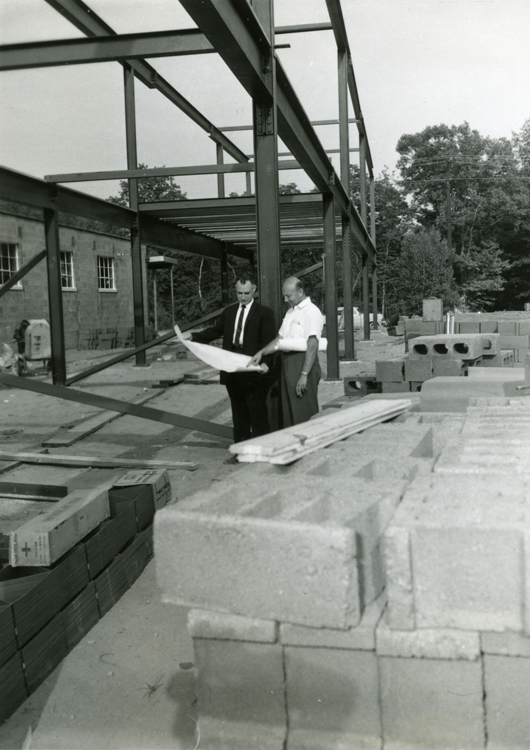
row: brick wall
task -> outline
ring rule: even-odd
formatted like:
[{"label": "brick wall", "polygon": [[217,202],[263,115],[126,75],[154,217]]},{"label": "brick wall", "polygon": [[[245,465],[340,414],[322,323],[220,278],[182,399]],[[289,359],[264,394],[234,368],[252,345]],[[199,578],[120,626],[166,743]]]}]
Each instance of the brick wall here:
[{"label": "brick wall", "polygon": [[[89,330],[107,334],[107,329],[116,329],[116,340],[118,345],[126,340],[133,323],[132,276],[130,254],[130,244],[128,240],[84,230],[61,226],[59,233],[61,250],[73,252],[75,290],[63,290],[63,309],[66,348],[88,348]],[[15,325],[23,319],[49,319],[46,263],[42,261],[23,278],[19,287],[11,290],[0,298],[0,343],[10,343]],[[0,242],[18,244],[18,263],[19,269],[45,248],[44,224],[39,220],[0,212]],[[114,266],[116,291],[99,291],[97,281],[97,255],[114,258]]]}]

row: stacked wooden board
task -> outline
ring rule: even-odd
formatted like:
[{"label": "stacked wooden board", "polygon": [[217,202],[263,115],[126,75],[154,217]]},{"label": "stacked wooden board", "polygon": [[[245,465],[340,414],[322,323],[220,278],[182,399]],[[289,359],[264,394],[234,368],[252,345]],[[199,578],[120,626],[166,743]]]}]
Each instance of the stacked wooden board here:
[{"label": "stacked wooden board", "polygon": [[411,401],[406,399],[395,400],[367,401],[353,405],[347,405],[344,409],[331,413],[327,412],[322,415],[302,424],[286,428],[270,434],[233,444],[229,449],[242,462],[266,462],[274,464],[288,464],[312,452],[402,414],[412,406]]},{"label": "stacked wooden board", "polygon": [[45,567],[4,567],[0,572],[0,723],[10,716],[58,665],[64,657],[118,600],[138,577],[153,554],[152,523],[156,509],[169,494],[160,493],[162,485],[167,486],[167,472],[155,472],[145,481],[152,483],[107,487],[110,517],[77,543],[55,564]]}]

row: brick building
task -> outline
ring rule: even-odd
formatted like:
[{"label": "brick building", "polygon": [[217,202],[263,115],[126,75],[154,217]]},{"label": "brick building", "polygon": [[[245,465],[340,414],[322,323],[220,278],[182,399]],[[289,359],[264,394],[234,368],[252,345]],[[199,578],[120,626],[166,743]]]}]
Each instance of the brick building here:
[{"label": "brick building", "polygon": [[[66,349],[111,348],[134,345],[132,279],[130,243],[128,239],[92,229],[76,227],[73,219],[71,227],[66,220],[60,228],[61,266],[65,343]],[[26,207],[0,204],[0,287],[45,247],[44,225],[41,213]],[[49,319],[47,274],[46,263],[42,260],[19,283],[0,298],[0,349],[2,343],[11,343],[14,328],[23,319]]]}]

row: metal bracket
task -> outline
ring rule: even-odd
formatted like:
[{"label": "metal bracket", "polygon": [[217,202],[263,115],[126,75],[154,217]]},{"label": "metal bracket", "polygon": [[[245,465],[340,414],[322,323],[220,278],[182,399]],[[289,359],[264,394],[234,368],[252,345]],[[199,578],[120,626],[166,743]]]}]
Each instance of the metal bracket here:
[{"label": "metal bracket", "polygon": [[334,171],[330,173],[328,183],[331,187],[335,186],[336,182],[335,181],[335,173]]},{"label": "metal bracket", "polygon": [[274,130],[273,125],[273,105],[266,102],[256,102],[256,133],[258,136],[273,135]]}]

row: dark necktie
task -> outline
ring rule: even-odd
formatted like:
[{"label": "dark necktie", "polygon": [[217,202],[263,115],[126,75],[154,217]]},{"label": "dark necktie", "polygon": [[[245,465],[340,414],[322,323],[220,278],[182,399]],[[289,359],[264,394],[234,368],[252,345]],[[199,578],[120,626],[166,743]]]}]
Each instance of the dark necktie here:
[{"label": "dark necktie", "polygon": [[235,338],[234,342],[236,346],[240,346],[240,338],[242,330],[244,314],[245,309],[245,305],[241,305],[240,308],[238,321],[236,329]]}]

